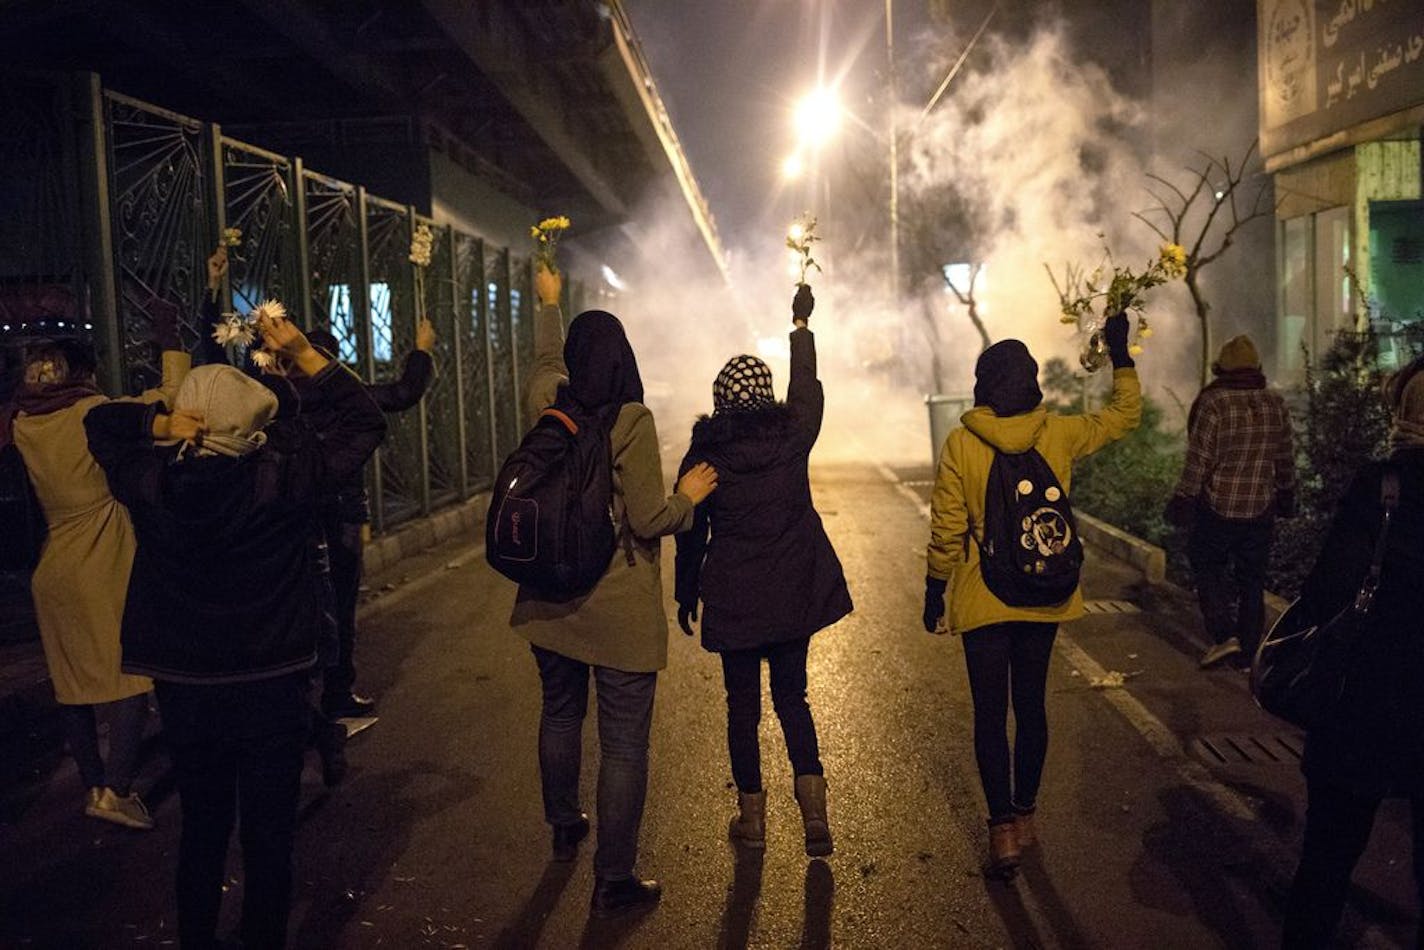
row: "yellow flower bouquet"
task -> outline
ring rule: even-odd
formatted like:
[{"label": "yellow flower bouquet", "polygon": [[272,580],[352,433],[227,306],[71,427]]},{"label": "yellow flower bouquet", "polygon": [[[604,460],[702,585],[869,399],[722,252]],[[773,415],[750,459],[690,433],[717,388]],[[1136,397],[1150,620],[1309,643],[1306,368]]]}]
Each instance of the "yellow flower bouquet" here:
[{"label": "yellow flower bouquet", "polygon": [[1169,243],[1161,246],[1157,257],[1139,272],[1116,263],[1108,249],[1104,248],[1104,260],[1090,274],[1074,264],[1065,265],[1062,283],[1046,263],[1045,268],[1059,297],[1062,323],[1075,325],[1086,337],[1079,361],[1088,372],[1095,372],[1109,362],[1103,325],[1107,318],[1130,310],[1137,314],[1137,341],[1129,348],[1133,356],[1142,351],[1142,341],[1150,337],[1153,332],[1144,313],[1144,294],[1148,290],[1184,276],[1187,268],[1187,252],[1180,245]]},{"label": "yellow flower bouquet", "polygon": [[572,226],[569,217],[561,215],[544,219],[530,229],[530,235],[535,243],[535,260],[551,273],[555,274],[559,272],[556,263],[556,250],[558,241],[562,234]]}]

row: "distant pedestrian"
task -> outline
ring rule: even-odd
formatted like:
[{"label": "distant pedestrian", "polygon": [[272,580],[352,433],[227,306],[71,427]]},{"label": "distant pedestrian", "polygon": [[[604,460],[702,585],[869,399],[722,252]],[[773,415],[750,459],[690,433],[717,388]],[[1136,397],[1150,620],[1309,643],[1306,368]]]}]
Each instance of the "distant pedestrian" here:
[{"label": "distant pedestrian", "polygon": [[123,622],[123,669],[154,678],[174,765],[183,820],[177,871],[178,931],[183,947],[211,947],[218,924],[229,835],[238,819],[244,870],[241,940],[246,947],[283,947],[292,887],[291,859],[309,717],[306,693],[322,621],[322,598],[312,563],[317,499],[357,472],[384,434],[385,420],[354,375],[313,349],[297,328],[283,318],[263,318],[260,327],[266,349],[280,352],[319,387],[333,407],[325,428],[314,428],[300,417],[272,422],[279,404],[270,389],[231,366],[211,364],[191,371],[168,416],[141,406],[100,406],[85,419],[90,445],[116,495],[131,511],[139,542]]},{"label": "distant pedestrian", "polygon": [[1283,946],[1287,950],[1312,950],[1332,946],[1355,867],[1369,840],[1377,808],[1386,796],[1409,797],[1413,816],[1413,863],[1419,920],[1416,946],[1424,947],[1424,687],[1424,619],[1418,595],[1424,586],[1424,464],[1424,361],[1422,357],[1395,376],[1385,389],[1393,419],[1388,460],[1362,464],[1342,499],[1314,567],[1302,588],[1298,609],[1303,625],[1329,620],[1353,601],[1370,566],[1382,522],[1382,485],[1387,469],[1397,476],[1399,499],[1386,540],[1381,577],[1367,625],[1355,643],[1341,696],[1323,725],[1308,732],[1303,765],[1308,792],[1303,852],[1286,905]]},{"label": "distant pedestrian", "polygon": [[722,369],[713,385],[714,412],[694,424],[690,448],[679,469],[686,473],[705,461],[718,470],[718,491],[698,508],[692,529],[677,536],[676,587],[679,626],[690,636],[702,600],[702,645],[720,655],[727,698],[727,738],[740,811],[728,827],[731,839],[752,848],[765,847],[766,792],[763,788],[758,733],[761,710],[761,663],[768,661],[774,709],[780,722],[794,774],[794,793],[802,814],[807,855],[826,856],[834,850],[826,808],[826,786],[815,725],[807,698],[807,660],[811,636],[850,613],[852,604],[841,565],[812,503],[807,461],[820,433],[825,397],[817,374],[814,336],[806,327],[815,303],[810,286],[802,284],[794,297],[790,380],[785,404],[776,402],[770,369],[756,356],[735,356]]},{"label": "distant pedestrian", "polygon": [[586,713],[590,670],[597,684],[600,757],[597,804],[598,824],[591,912],[601,918],[657,903],[661,885],[634,875],[647,778],[648,744],[657,674],[666,664],[668,634],[660,570],[660,538],[692,526],[694,507],[716,487],[716,473],[701,465],[680,478],[673,496],[665,495],[658,439],[652,414],[643,404],[643,389],[636,359],[619,320],[604,311],[585,311],[571,323],[567,342],[561,344],[560,277],[540,267],[534,281],[540,306],[535,325],[536,356],[525,403],[535,416],[550,408],[595,420],[609,434],[613,479],[612,515],[620,540],[606,572],[589,593],[566,600],[548,599],[521,585],[511,620],[513,628],[530,641],[543,683],[543,708],[539,731],[539,756],[545,816],[552,828],[555,860],[572,860],[590,825],[579,801],[583,719]]},{"label": "distant pedestrian", "polygon": [[1254,655],[1264,627],[1264,592],[1275,518],[1295,514],[1296,480],[1290,413],[1280,393],[1268,388],[1257,351],[1250,337],[1242,334],[1227,341],[1212,369],[1216,379],[1200,392],[1189,413],[1186,465],[1166,512],[1170,522],[1190,529],[1189,555],[1206,632],[1213,642],[1199,660],[1204,669],[1244,650],[1247,657]]},{"label": "distant pedestrian", "polygon": [[[113,495],[85,437],[84,421],[89,411],[112,401],[134,402],[131,411],[147,412],[149,404],[172,399],[190,366],[189,356],[177,349],[176,324],[170,319],[161,330],[168,348],[162,354],[163,385],[132,400],[109,400],[96,385],[97,360],[92,346],[77,340],[56,341],[36,348],[25,361],[24,378],[9,409],[0,416],[0,446],[13,439],[20,452],[48,525],[48,536],[31,582],[41,638],[55,695],[62,709],[67,742],[87,790],[86,815],[136,829],[153,828],[153,819],[132,786],[148,714],[150,679],[120,672],[120,628],[135,550],[135,537],[128,511]],[[98,718],[108,719],[109,751],[107,762],[101,754],[97,725]]]},{"label": "distant pedestrian", "polygon": [[[1072,464],[1131,432],[1140,420],[1141,400],[1138,376],[1128,350],[1127,318],[1120,313],[1106,321],[1106,335],[1114,370],[1111,400],[1104,410],[1084,415],[1058,415],[1042,407],[1037,363],[1022,342],[1006,339],[983,351],[976,366],[975,404],[944,442],[931,501],[931,529],[923,622],[926,631],[962,634],[974,710],[974,750],[989,811],[990,868],[994,873],[1011,874],[1024,848],[1035,842],[1034,816],[1048,740],[1045,694],[1050,656],[1058,625],[1085,615],[1076,574],[1068,576],[1069,592],[1061,601],[1032,606],[1012,606],[994,592],[986,573],[991,557],[985,544],[1006,527],[1017,547],[1021,526],[986,524],[986,514],[1000,502],[995,474],[1001,464],[1038,463],[1034,451],[1047,466],[1034,484],[1025,479],[1007,487],[1013,499],[1041,498],[1042,507],[1027,516],[1022,535],[1024,547],[1042,552],[1040,566],[1069,552],[1077,542],[1072,524],[1055,510],[1071,492]],[[1005,731],[1011,696],[1017,733],[1012,754]],[[998,550],[991,558],[996,564],[1006,553]]]}]

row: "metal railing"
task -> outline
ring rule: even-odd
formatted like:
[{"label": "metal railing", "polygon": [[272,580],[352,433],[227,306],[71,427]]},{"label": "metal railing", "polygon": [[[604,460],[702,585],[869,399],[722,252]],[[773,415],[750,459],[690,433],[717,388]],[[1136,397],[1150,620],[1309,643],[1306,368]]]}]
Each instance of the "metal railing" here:
[{"label": "metal railing", "polygon": [[[72,276],[30,278],[62,284],[80,320],[90,324],[110,388],[134,392],[156,384],[160,374],[153,329],[156,317],[177,316],[186,346],[198,343],[201,298],[206,291],[205,260],[226,228],[241,228],[241,244],[233,249],[221,309],[246,312],[268,297],[280,298],[306,329],[326,328],[339,340],[339,358],[369,383],[396,379],[413,344],[418,314],[426,314],[436,326],[435,378],[419,407],[391,417],[388,438],[369,469],[374,531],[380,532],[487,488],[500,461],[521,438],[520,381],[533,356],[530,260],[350,184],[305,168],[301,159],[271,152],[224,135],[219,127],[105,89],[90,76],[52,78],[78,116],[77,133],[60,128],[55,145],[78,155],[53,171],[55,195],[80,195],[85,214],[73,224]],[[420,302],[414,265],[407,259],[415,227],[429,226],[436,239]],[[24,281],[25,261],[0,261],[0,281]]]}]

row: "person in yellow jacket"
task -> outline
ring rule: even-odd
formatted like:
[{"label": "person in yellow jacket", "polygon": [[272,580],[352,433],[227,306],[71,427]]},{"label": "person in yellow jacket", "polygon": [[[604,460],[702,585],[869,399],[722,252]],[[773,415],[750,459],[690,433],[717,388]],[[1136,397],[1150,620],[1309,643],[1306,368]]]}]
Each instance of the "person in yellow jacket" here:
[{"label": "person in yellow jacket", "polygon": [[[981,572],[979,545],[984,541],[987,485],[997,452],[1014,455],[1036,449],[1070,498],[1073,463],[1131,432],[1140,421],[1142,392],[1129,350],[1127,317],[1121,313],[1107,320],[1106,333],[1114,368],[1111,400],[1101,412],[1063,416],[1043,408],[1037,364],[1022,341],[1004,340],[983,351],[976,366],[975,404],[942,447],[931,505],[931,539],[928,547],[924,623],[927,632],[962,634],[973,702],[975,754],[989,811],[990,868],[1005,875],[1013,874],[1023,848],[1034,842],[1032,819],[1047,746],[1048,731],[1044,700],[1049,659],[1058,624],[1084,615],[1080,588],[1059,604],[1035,607],[1009,606],[991,592]],[[1005,728],[1011,683],[1016,726],[1015,746],[1011,755]]]}]

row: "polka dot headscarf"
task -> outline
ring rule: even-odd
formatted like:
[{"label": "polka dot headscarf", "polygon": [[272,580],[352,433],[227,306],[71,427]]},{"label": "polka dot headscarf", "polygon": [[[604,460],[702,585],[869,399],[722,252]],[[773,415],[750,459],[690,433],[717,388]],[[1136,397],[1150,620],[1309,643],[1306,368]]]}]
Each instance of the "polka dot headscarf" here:
[{"label": "polka dot headscarf", "polygon": [[731,412],[755,410],[775,403],[771,370],[761,359],[750,355],[740,355],[728,361],[716,378],[713,389],[715,412]]}]

